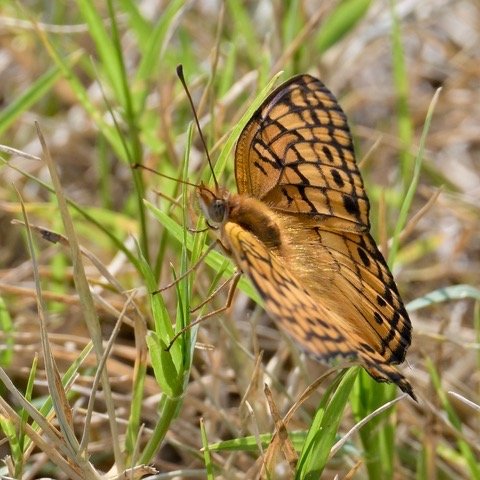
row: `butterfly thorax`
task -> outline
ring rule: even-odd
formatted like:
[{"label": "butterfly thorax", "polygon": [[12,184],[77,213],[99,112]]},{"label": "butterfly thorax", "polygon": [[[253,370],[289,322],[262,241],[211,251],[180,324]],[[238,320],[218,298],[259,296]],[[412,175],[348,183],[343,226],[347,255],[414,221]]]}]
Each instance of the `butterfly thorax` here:
[{"label": "butterfly thorax", "polygon": [[201,184],[197,191],[197,195],[200,206],[210,226],[216,228],[220,229],[220,238],[228,251],[228,241],[224,242],[222,237],[223,227],[226,222],[232,222],[237,224],[247,231],[253,234],[269,248],[276,250],[280,250],[282,246],[281,229],[279,225],[277,216],[273,210],[259,200],[244,194],[233,194],[221,187],[214,190],[210,189]]},{"label": "butterfly thorax", "polygon": [[229,211],[228,220],[237,224],[249,232],[252,233],[268,247],[274,251],[279,250],[283,248],[281,230],[276,213],[264,203],[257,199],[244,194],[232,194],[229,199]]}]

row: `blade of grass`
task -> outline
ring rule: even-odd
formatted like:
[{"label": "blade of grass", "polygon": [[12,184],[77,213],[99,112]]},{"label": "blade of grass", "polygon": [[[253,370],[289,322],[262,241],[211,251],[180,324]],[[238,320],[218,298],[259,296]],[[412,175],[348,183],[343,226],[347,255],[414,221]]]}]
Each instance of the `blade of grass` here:
[{"label": "blade of grass", "polygon": [[470,285],[464,284],[459,285],[455,285],[435,290],[412,301],[407,304],[406,307],[409,312],[415,311],[428,306],[448,301],[470,298],[480,301],[480,290]]},{"label": "blade of grass", "polygon": [[[38,135],[42,146],[43,157],[47,164],[55,191],[61,216],[69,243],[75,285],[82,304],[82,310],[86,325],[93,342],[94,348],[98,363],[102,362],[103,350],[102,335],[98,317],[82,261],[82,257],[72,219],[69,212],[67,202],[63,194],[62,188],[55,165],[49,153],[46,143],[38,125],[36,123]],[[116,465],[119,470],[123,472],[124,466],[123,456],[118,441],[120,437],[117,427],[115,409],[107,370],[102,370],[102,384],[108,416]]]},{"label": "blade of grass", "polygon": [[[233,439],[209,444],[209,451],[232,451],[257,452],[259,451],[258,439],[261,445],[265,450],[268,447],[272,440],[273,435],[270,432],[256,436],[253,435],[244,437],[238,437]],[[307,431],[293,431],[289,433],[289,437],[296,451],[300,451],[303,447],[307,435]]]},{"label": "blade of grass", "polygon": [[316,51],[323,53],[336,43],[352,30],[355,25],[365,16],[370,6],[372,0],[347,0],[341,2],[324,20],[315,41]]},{"label": "blade of grass", "polygon": [[[93,344],[91,342],[86,345],[80,354],[70,366],[64,374],[62,378],[62,384],[65,390],[69,390],[75,378],[78,374],[80,368],[83,364],[90,354],[93,348]],[[52,398],[48,397],[46,401],[42,405],[39,409],[39,413],[43,415],[44,417],[48,417],[53,407]],[[32,426],[35,428],[35,425]],[[27,413],[31,413],[27,411]]]},{"label": "blade of grass", "polygon": [[[26,433],[32,440],[39,449],[47,454],[49,459],[58,466],[63,473],[73,480],[79,480],[91,478],[97,480],[96,476],[88,476],[86,472],[79,470],[78,466],[71,462],[66,460],[64,456],[69,457],[68,451],[65,451],[66,443],[60,440],[60,434],[57,430],[53,431],[48,422],[40,416],[30,403],[21,397],[25,402],[24,407],[28,409],[30,414],[33,418],[37,417],[44,426],[43,431],[43,435],[40,435],[27,424],[25,424]],[[18,429],[21,422],[20,417],[8,403],[0,396],[0,415],[11,420]],[[0,368],[0,379],[11,393],[15,392],[15,387],[8,377],[4,370]],[[42,437],[47,436],[47,439]]]},{"label": "blade of grass", "polygon": [[[10,127],[18,116],[29,109],[39,100],[45,97],[50,90],[61,76],[62,72],[59,66],[54,66],[42,75],[28,88],[22,94],[15,98],[4,108],[0,111],[0,136]],[[70,66],[73,67],[80,57],[79,52],[75,52],[68,60]]]},{"label": "blade of grass", "polygon": [[[10,392],[12,401],[19,405],[28,412],[29,416],[36,422],[41,429],[48,442],[62,454],[67,457],[71,457],[71,453],[66,442],[61,437],[61,433],[55,428],[49,422],[42,413],[38,410],[20,393],[6,373],[1,367],[0,370],[0,378],[6,389]],[[13,415],[8,415],[8,417],[14,421],[16,417],[19,428],[22,421],[21,417],[13,409],[10,405],[7,405],[8,409],[12,409]],[[28,424],[23,424],[28,432],[29,428],[30,428]],[[0,402],[6,402],[1,396],[0,398]],[[31,434],[30,436],[27,431],[27,435],[31,438]],[[32,428],[31,430],[37,433]]]},{"label": "blade of grass", "polygon": [[[107,0],[107,4],[110,17],[112,32],[112,44],[113,52],[107,52],[114,54],[116,59],[116,66],[112,76],[118,77],[119,86],[124,112],[124,117],[128,126],[129,140],[126,146],[127,158],[131,166],[142,163],[143,159],[143,150],[139,135],[139,127],[140,123],[137,117],[137,112],[134,108],[129,86],[128,78],[123,59],[123,50],[117,26],[114,7],[111,0]],[[140,234],[140,244],[143,256],[149,261],[150,257],[149,253],[148,232],[146,220],[145,208],[143,203],[144,193],[144,187],[141,169],[132,169],[132,173],[136,202],[136,216],[139,220]],[[122,138],[122,133],[116,124],[119,137]],[[77,0],[79,1],[89,3],[89,0]]]},{"label": "blade of grass", "polygon": [[148,43],[151,35],[152,25],[142,14],[138,7],[137,2],[130,0],[120,0],[119,3],[121,12],[127,15],[129,27],[130,27],[137,37],[138,41],[138,45],[140,49]]},{"label": "blade of grass", "polygon": [[331,449],[334,445],[339,425],[346,405],[358,373],[359,368],[351,368],[341,374],[331,385],[328,390],[323,396],[307,435],[298,463],[295,479],[302,479],[311,480],[320,478],[323,471],[327,463]]},{"label": "blade of grass", "polygon": [[[122,76],[123,66],[117,53],[117,49],[115,45],[115,33],[114,18],[112,18],[112,12],[109,7],[110,19],[110,25],[111,31],[108,32],[103,19],[100,15],[99,10],[92,0],[76,0],[79,11],[88,26],[89,34],[94,42],[100,59],[99,63],[102,67],[102,71],[108,79],[109,86],[113,89],[116,98],[124,108],[126,105],[125,91],[122,82]],[[107,6],[110,7],[110,2],[107,2]]]},{"label": "blade of grass", "polygon": [[378,408],[369,415],[357,423],[332,447],[330,454],[330,459],[348,442],[349,438],[361,429],[365,424],[369,422],[375,417],[380,414],[389,409],[398,402],[404,398],[408,398],[408,394],[403,394],[396,398],[391,401],[386,403]]},{"label": "blade of grass", "polygon": [[[149,333],[147,340],[155,376],[163,392],[159,404],[159,418],[142,452],[139,462],[144,464],[149,463],[160,446],[175,416],[182,401],[181,393],[183,388],[185,370],[183,368],[181,338],[171,346],[167,352],[166,348],[173,336],[173,328],[161,294],[150,295],[152,314],[155,326],[155,331]],[[154,273],[147,262],[141,256],[139,251],[142,272],[148,291],[155,291],[157,287]]]},{"label": "blade of grass", "polygon": [[[78,204],[70,199],[66,198],[67,203],[71,207],[87,220],[89,222],[97,227],[102,233],[106,235],[119,250],[123,252],[135,268],[140,271],[139,261],[137,259],[113,233],[110,228],[106,227],[92,215],[88,213],[86,209],[83,208]],[[0,162],[1,162],[18,172],[25,177],[31,180],[46,190],[51,193],[56,193],[53,187],[35,177],[27,172],[19,169],[13,165],[9,164],[7,161],[0,157]]]},{"label": "blade of grass", "polygon": [[139,318],[135,321],[134,328],[135,347],[136,351],[134,370],[134,378],[132,384],[132,400],[128,422],[125,446],[128,453],[132,456],[138,447],[137,447],[141,430],[141,418],[144,396],[144,386],[147,373],[147,365],[148,347],[146,342],[147,334],[147,327],[143,318]]},{"label": "blade of grass", "polygon": [[254,23],[252,18],[249,14],[245,2],[238,0],[226,0],[226,4],[231,18],[233,21],[232,37],[242,39],[243,46],[250,60],[251,65],[258,67],[258,62],[259,54],[263,49],[254,27]]},{"label": "blade of grass", "polygon": [[9,366],[12,360],[14,343],[13,332],[14,334],[14,328],[12,320],[4,300],[1,296],[0,299],[0,331],[3,335],[2,343],[2,347],[0,351],[0,365],[5,366]]},{"label": "blade of grass", "polygon": [[152,461],[153,457],[159,448],[164,438],[170,427],[171,423],[176,416],[180,405],[181,405],[182,399],[178,397],[170,397],[164,394],[162,394],[159,404],[158,410],[159,414],[159,420],[155,426],[141,455],[138,464],[146,464]]},{"label": "blade of grass", "polygon": [[271,90],[273,86],[283,72],[278,72],[261,90],[254,100],[249,106],[241,118],[232,129],[226,140],[215,164],[214,168],[216,177],[220,179],[226,164],[229,159],[230,154],[241,132],[250,119],[263,102]]},{"label": "blade of grass", "polygon": [[[28,412],[24,409],[20,409],[19,414],[21,418],[20,429],[19,427],[18,438],[19,446],[23,453],[27,452],[27,448],[31,442],[27,442],[27,439],[25,435],[25,426],[28,420]],[[32,400],[32,394],[34,385],[34,381],[36,377],[37,368],[38,364],[38,354],[35,354],[30,370],[26,388],[25,391],[25,398],[28,402]],[[21,478],[23,467],[23,457],[18,468],[16,467],[16,474],[17,478]]]},{"label": "blade of grass", "polygon": [[209,448],[208,440],[206,431],[203,418],[200,418],[200,428],[202,441],[204,461],[206,469],[207,479],[210,480],[214,480],[214,466],[212,460],[211,454]]},{"label": "blade of grass", "polygon": [[[176,19],[180,16],[185,8],[185,4],[184,0],[174,0],[169,2],[154,28],[149,33],[147,41],[140,46],[143,52],[135,77],[135,83],[149,80],[158,71],[162,64],[163,54],[166,50],[167,41],[171,34],[177,23]],[[148,92],[142,89],[142,97],[137,97],[137,107],[142,108]]]},{"label": "blade of grass", "polygon": [[[89,93],[83,85],[80,79],[76,74],[70,64],[71,62],[68,58],[66,59],[59,53],[45,32],[38,25],[33,19],[32,23],[39,38],[50,56],[62,73],[83,107],[95,122],[101,132],[109,142],[115,152],[124,161],[128,160],[127,153],[124,149],[122,139],[114,128],[105,121],[103,113],[99,111],[98,107],[91,101]],[[75,60],[78,53],[74,53],[73,57]]]},{"label": "blade of grass", "polygon": [[58,421],[63,434],[66,440],[66,444],[70,451],[70,454],[74,459],[75,453],[78,449],[78,442],[73,431],[71,420],[66,412],[70,409],[66,404],[66,408],[62,408],[66,403],[66,395],[63,386],[59,386],[57,381],[58,371],[51,350],[46,325],[46,319],[47,315],[40,284],[40,280],[38,270],[38,264],[36,258],[32,232],[29,223],[24,204],[19,192],[17,192],[22,208],[22,212],[26,228],[27,238],[27,242],[33,265],[32,269],[34,275],[37,298],[37,307],[40,326],[41,341],[49,390],[53,400],[53,404]]},{"label": "blade of grass", "polygon": [[[462,433],[462,421],[456,413],[441,385],[441,381],[436,368],[432,361],[428,356],[426,363],[429,373],[435,389],[451,424],[458,432]],[[461,438],[457,438],[457,444],[461,454],[462,459],[466,462],[472,479],[480,479],[480,463],[475,454],[467,442]]]},{"label": "blade of grass", "polygon": [[408,104],[409,92],[409,81],[406,67],[399,21],[396,14],[396,4],[395,0],[390,0],[390,16],[392,23],[391,33],[392,47],[392,70],[396,96],[396,116],[398,127],[398,136],[401,145],[399,153],[400,160],[403,192],[407,191],[410,179],[409,178],[416,162],[409,150],[413,140],[413,132],[414,130]]},{"label": "blade of grass", "polygon": [[20,476],[23,469],[23,453],[19,444],[17,433],[15,427],[15,425],[7,416],[0,414],[0,428],[4,435],[9,447],[9,453],[10,461],[12,461],[15,469],[15,478],[21,478]]},{"label": "blade of grass", "polygon": [[[30,254],[32,259],[37,297],[37,306],[40,323],[40,329],[42,348],[48,386],[56,416],[62,433],[63,441],[62,445],[66,451],[67,455],[75,465],[76,464],[86,479],[95,479],[96,475],[92,465],[85,458],[78,455],[79,449],[79,444],[73,430],[73,425],[70,408],[64,387],[61,383],[59,374],[50,347],[46,326],[46,311],[41,288],[32,234],[23,202],[19,194],[27,235],[27,240]],[[25,422],[21,422],[20,425],[26,426]]]},{"label": "blade of grass", "polygon": [[[384,480],[392,478],[395,449],[395,418],[391,412],[382,412],[365,425],[359,432],[364,451],[363,456],[368,473],[368,478],[372,480]],[[379,408],[393,399],[396,392],[396,386],[381,384],[372,379],[366,372],[362,369],[352,392],[351,404],[354,417],[356,422],[361,422]]]},{"label": "blade of grass", "polygon": [[[179,337],[167,351],[174,331],[162,298],[160,294],[151,295],[152,311],[155,323],[155,331],[148,334],[147,340],[155,376],[163,392],[160,404],[160,417],[148,442],[142,453],[140,462],[145,463],[149,462],[162,441],[181,405],[184,391],[187,386],[190,370],[195,336],[189,334]],[[176,326],[181,328],[188,323],[190,315],[190,288],[191,278],[186,277],[177,284],[177,305]],[[181,265],[182,272],[187,271],[188,265],[186,254],[187,250],[186,246],[188,234],[185,224],[183,228],[177,225],[179,238],[183,245]],[[147,288],[151,291],[156,290],[155,278],[154,273],[147,263],[143,263]],[[190,150],[193,130],[191,125],[187,135],[187,142],[185,156],[188,156]],[[188,162],[185,157],[183,174],[184,178],[188,170]],[[184,184],[184,215],[186,211],[186,197]],[[164,213],[157,209],[157,213]]]},{"label": "blade of grass", "polygon": [[96,370],[93,382],[91,388],[91,395],[89,400],[84,422],[84,426],[82,435],[82,439],[80,443],[80,452],[82,456],[88,457],[88,453],[87,451],[90,435],[91,420],[93,415],[94,407],[99,386],[101,382],[101,377],[105,369],[106,363],[109,357],[115,341],[118,335],[128,308],[133,299],[135,292],[132,292],[127,299],[116,321],[115,325],[105,346],[101,360],[96,367]]},{"label": "blade of grass", "polygon": [[[187,217],[188,207],[188,200],[187,183],[182,183],[182,215],[183,233],[181,255],[181,273],[182,277],[176,286],[177,288],[177,307],[175,327],[175,331],[177,332],[184,328],[190,323],[191,317],[191,294],[194,276],[193,274],[186,275],[189,269],[187,238],[189,234],[187,227],[188,223]],[[190,371],[196,339],[197,328],[187,330],[182,342],[182,351],[183,363],[186,369]],[[188,175],[189,167],[189,156],[191,151],[193,135],[193,124],[190,124],[187,134],[187,141],[183,161],[182,177],[185,181]],[[186,374],[185,381],[189,378]],[[185,383],[184,388],[188,388]]]},{"label": "blade of grass", "polygon": [[397,252],[399,248],[399,243],[400,235],[407,222],[408,215],[417,187],[419,180],[424,153],[426,138],[430,127],[433,114],[441,90],[439,88],[435,93],[430,103],[427,113],[423,130],[422,131],[418,153],[415,159],[414,170],[406,193],[400,211],[398,219],[396,223],[388,258],[388,263],[391,267],[395,262]]}]

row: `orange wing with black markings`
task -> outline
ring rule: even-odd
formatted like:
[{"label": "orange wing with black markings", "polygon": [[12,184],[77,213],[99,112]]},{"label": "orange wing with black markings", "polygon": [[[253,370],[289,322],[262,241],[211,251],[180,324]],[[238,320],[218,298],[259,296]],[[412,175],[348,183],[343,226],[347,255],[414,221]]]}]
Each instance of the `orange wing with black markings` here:
[{"label": "orange wing with black markings", "polygon": [[413,392],[409,383],[397,369],[368,343],[361,333],[353,331],[346,320],[317,301],[290,271],[282,260],[270,251],[259,238],[236,223],[227,222],[224,227],[224,238],[239,268],[247,274],[264,300],[265,308],[271,317],[304,349],[314,355],[317,359],[330,362],[340,359],[355,361],[359,360],[377,381],[390,381],[396,383],[404,391],[413,396]]},{"label": "orange wing with black markings", "polygon": [[300,75],[289,80],[272,93],[254,115],[243,131],[237,143],[235,169],[238,192],[248,194],[281,211],[327,217],[323,221],[332,222],[336,227],[364,231],[369,231],[369,202],[364,190],[363,181],[355,161],[352,139],[346,117],[332,93],[318,80],[308,75]]}]

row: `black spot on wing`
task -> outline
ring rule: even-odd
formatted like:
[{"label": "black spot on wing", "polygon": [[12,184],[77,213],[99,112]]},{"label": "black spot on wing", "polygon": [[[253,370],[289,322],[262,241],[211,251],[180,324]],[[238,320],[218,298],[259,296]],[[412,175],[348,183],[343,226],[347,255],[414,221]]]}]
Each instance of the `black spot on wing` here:
[{"label": "black spot on wing", "polygon": [[360,215],[360,211],[358,203],[358,201],[354,198],[349,195],[343,194],[342,197],[344,206],[347,212],[357,217],[361,216]]},{"label": "black spot on wing", "polygon": [[377,304],[381,307],[387,306],[386,305],[386,301],[379,295],[377,295]]},{"label": "black spot on wing", "polygon": [[357,251],[361,260],[365,267],[369,267],[371,262],[368,256],[364,250],[362,248],[358,247],[357,246]]},{"label": "black spot on wing", "polygon": [[360,344],[361,348],[362,348],[366,351],[370,353],[376,353],[375,349],[370,345],[364,342],[361,342]]},{"label": "black spot on wing", "polygon": [[388,286],[386,286],[383,297],[387,304],[392,304],[393,300],[392,292]]},{"label": "black spot on wing", "polygon": [[344,186],[344,182],[341,176],[338,171],[339,170],[333,169],[331,169],[331,173],[332,177],[336,184],[339,188],[343,188]]},{"label": "black spot on wing", "polygon": [[334,157],[329,147],[328,146],[324,146],[323,145],[322,150],[325,156],[330,163],[334,163],[335,162]]}]

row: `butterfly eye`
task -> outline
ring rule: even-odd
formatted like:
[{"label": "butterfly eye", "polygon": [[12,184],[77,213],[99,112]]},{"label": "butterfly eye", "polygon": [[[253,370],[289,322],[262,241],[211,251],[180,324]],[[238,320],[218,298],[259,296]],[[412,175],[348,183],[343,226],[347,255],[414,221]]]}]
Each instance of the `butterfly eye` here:
[{"label": "butterfly eye", "polygon": [[215,199],[212,203],[209,209],[209,212],[210,218],[213,222],[217,223],[221,223],[224,221],[226,213],[226,205],[224,200],[222,199]]}]

